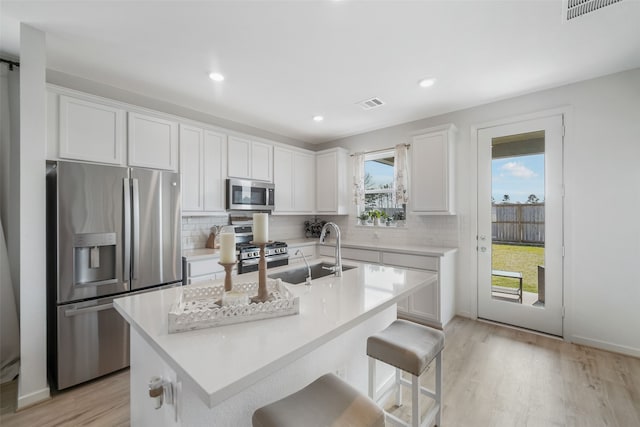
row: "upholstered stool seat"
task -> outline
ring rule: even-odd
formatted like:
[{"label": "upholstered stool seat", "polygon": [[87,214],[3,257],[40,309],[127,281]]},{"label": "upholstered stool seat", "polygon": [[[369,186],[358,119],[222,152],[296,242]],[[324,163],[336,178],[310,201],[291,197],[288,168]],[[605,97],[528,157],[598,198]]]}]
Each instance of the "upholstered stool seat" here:
[{"label": "upholstered stool seat", "polygon": [[[368,338],[367,343],[367,354],[369,358],[369,397],[376,400],[375,360],[379,360],[396,368],[396,382],[391,385],[396,387],[396,403],[399,407],[402,403],[401,394],[401,385],[412,386],[412,426],[440,424],[441,408],[441,388],[442,378],[441,353],[444,347],[444,332],[435,329],[404,320],[396,320],[384,330]],[[419,386],[419,377],[434,359],[436,360],[436,388],[435,392]],[[435,404],[421,424],[419,399],[421,393],[435,400]],[[387,414],[387,418],[396,425],[408,425],[391,414]],[[411,383],[402,378],[401,371],[410,373],[412,377]],[[380,393],[379,399],[383,398],[391,388]]]},{"label": "upholstered stool seat", "polygon": [[373,401],[333,374],[326,374],[302,389],[282,399],[258,409],[253,414],[252,421],[253,427],[336,427],[340,426],[349,427],[385,427],[385,421],[384,412]]}]

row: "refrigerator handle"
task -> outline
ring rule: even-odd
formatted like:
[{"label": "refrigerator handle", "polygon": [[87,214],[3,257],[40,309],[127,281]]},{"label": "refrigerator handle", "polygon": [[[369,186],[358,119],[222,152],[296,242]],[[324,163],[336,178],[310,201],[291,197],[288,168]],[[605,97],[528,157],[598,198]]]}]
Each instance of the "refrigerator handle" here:
[{"label": "refrigerator handle", "polygon": [[132,243],[133,248],[132,259],[132,279],[138,279],[140,247],[140,218],[139,195],[139,186],[138,179],[133,178],[132,181],[133,192],[132,205],[132,222],[133,220],[132,229],[133,236]]},{"label": "refrigerator handle", "polygon": [[70,317],[88,313],[103,311],[109,309],[113,309],[113,303],[108,303],[102,305],[94,306],[83,308],[76,308],[65,310],[64,313],[65,317]]},{"label": "refrigerator handle", "polygon": [[131,251],[131,206],[130,183],[129,178],[123,178],[123,207],[124,211],[123,226],[123,281],[128,283],[130,279]]}]

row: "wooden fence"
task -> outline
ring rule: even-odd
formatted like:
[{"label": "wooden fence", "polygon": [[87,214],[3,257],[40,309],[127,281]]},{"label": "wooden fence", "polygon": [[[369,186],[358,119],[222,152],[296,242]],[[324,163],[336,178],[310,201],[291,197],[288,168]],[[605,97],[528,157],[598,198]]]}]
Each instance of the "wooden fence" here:
[{"label": "wooden fence", "polygon": [[538,245],[544,245],[545,239],[545,203],[524,204],[498,203],[492,205],[492,236],[493,242],[500,243],[508,243]]}]

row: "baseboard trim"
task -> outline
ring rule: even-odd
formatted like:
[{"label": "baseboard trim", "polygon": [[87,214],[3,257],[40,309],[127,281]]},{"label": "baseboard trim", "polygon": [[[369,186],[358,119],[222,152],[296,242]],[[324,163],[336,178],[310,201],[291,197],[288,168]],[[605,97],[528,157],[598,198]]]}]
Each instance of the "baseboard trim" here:
[{"label": "baseboard trim", "polygon": [[25,395],[21,395],[20,388],[20,382],[18,382],[18,391],[17,406],[16,410],[19,411],[46,400],[50,399],[50,388],[48,387],[43,388]]},{"label": "baseboard trim", "polygon": [[640,349],[595,339],[586,337],[579,335],[571,335],[568,339],[573,343],[583,345],[600,349],[624,355],[633,357],[640,358]]}]

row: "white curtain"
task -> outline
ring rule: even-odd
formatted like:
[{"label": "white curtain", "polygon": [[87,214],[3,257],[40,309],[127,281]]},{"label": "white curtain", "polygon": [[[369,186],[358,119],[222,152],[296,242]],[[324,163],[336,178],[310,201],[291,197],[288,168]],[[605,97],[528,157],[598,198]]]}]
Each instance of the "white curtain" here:
[{"label": "white curtain", "polygon": [[365,201],[365,195],[364,180],[365,176],[364,169],[364,159],[365,155],[362,151],[357,153],[353,154],[352,158],[353,160],[353,184],[354,204],[356,205],[357,213],[361,213],[364,209]]},{"label": "white curtain", "polygon": [[397,205],[407,204],[409,199],[408,182],[408,177],[409,173],[408,166],[408,148],[406,144],[399,144],[395,146],[394,186],[394,193],[396,204]]},{"label": "white curtain", "polygon": [[10,172],[15,165],[11,165],[11,138],[12,132],[11,125],[17,123],[17,111],[10,111],[10,106],[14,105],[9,99],[15,97],[15,84],[10,85],[9,81],[16,82],[18,77],[9,74],[18,74],[18,70],[10,71],[6,63],[0,63],[0,167],[1,171],[0,180],[0,307],[0,383],[4,383],[15,378],[19,372],[19,354],[20,345],[17,303],[12,282],[10,267],[4,230],[8,228],[8,219],[11,215],[10,210]]}]

